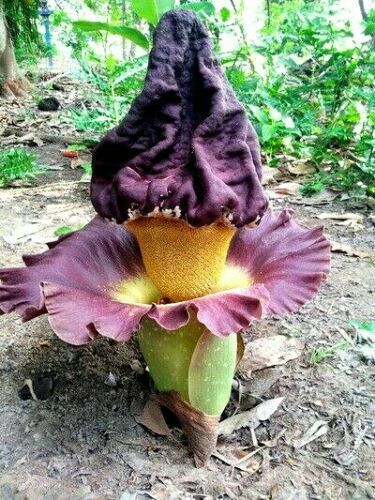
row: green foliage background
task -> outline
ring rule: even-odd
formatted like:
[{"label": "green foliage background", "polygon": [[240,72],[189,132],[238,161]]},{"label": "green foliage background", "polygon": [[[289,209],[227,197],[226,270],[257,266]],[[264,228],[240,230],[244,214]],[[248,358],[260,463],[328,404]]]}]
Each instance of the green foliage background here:
[{"label": "green foliage background", "polygon": [[[324,0],[303,1],[299,0],[269,1],[269,16],[260,36],[260,43],[255,46],[248,46],[241,21],[244,4],[228,2],[227,8],[215,9],[215,2],[209,3],[213,8],[200,13],[212,35],[215,50],[225,69],[227,76],[258,132],[265,164],[279,166],[288,162],[303,162],[314,173],[303,189],[303,194],[310,195],[328,186],[342,190],[356,196],[375,195],[374,135],[375,125],[375,107],[374,80],[375,52],[369,37],[360,43],[355,42],[348,22],[339,21],[337,2]],[[86,38],[84,44],[77,44],[75,53],[85,76],[96,87],[102,107],[73,113],[72,118],[78,130],[99,133],[118,122],[142,86],[148,57],[142,56],[123,61],[116,60],[110,53],[105,58],[99,58],[91,50]],[[145,19],[139,18],[140,11],[129,10],[125,21],[143,32],[143,36],[149,36],[149,27],[156,22],[155,13],[143,13]],[[83,30],[77,23],[73,30],[78,36],[95,39],[108,36],[107,32]],[[370,11],[362,30],[370,37],[374,37],[375,11]],[[236,37],[235,49],[229,52],[223,48],[223,38],[229,33]],[[119,17],[114,17],[108,21],[118,23]],[[185,2],[185,8],[192,2]]]},{"label": "green foliage background", "polygon": [[[227,1],[224,7],[217,8],[215,1],[171,0],[108,0],[104,2],[84,0],[77,8],[83,5],[91,11],[94,22],[72,17],[64,8],[54,9],[53,26],[63,28],[62,41],[72,49],[72,57],[78,61],[82,77],[92,84],[92,95],[87,98],[92,103],[70,111],[70,118],[78,131],[91,134],[97,139],[124,116],[130,104],[142,87],[147,64],[148,51],[152,43],[152,32],[162,13],[171,8],[189,8],[196,11],[206,24],[212,36],[214,48],[236,93],[243,104],[259,135],[264,163],[272,167],[303,164],[311,175],[302,190],[304,195],[312,195],[327,186],[347,192],[354,196],[375,196],[375,95],[374,91],[375,73],[375,10],[369,11],[363,25],[364,40],[355,40],[348,22],[340,21],[340,0],[270,0],[264,2],[264,10],[268,14],[256,45],[249,45],[242,20],[249,6],[242,0]],[[5,0],[6,13],[11,20],[11,29],[17,41],[16,48],[22,57],[32,45],[35,53],[35,19],[37,2],[33,0]],[[110,44],[116,37],[123,42],[123,58],[115,58]],[[233,38],[232,50],[228,50],[228,36]],[[73,0],[59,2],[62,7]]]},{"label": "green foliage background", "polygon": [[[272,3],[272,16],[268,25],[263,29],[261,44],[252,51],[263,56],[265,63],[263,77],[253,71],[246,63],[235,64],[228,72],[229,78],[257,128],[269,165],[276,166],[285,158],[302,160],[316,168],[317,172],[303,190],[305,194],[313,194],[328,185],[358,194],[375,194],[374,134],[375,122],[375,105],[374,82],[375,53],[369,40],[361,44],[355,44],[349,24],[337,22],[336,4],[318,1],[305,3],[299,0]],[[369,35],[369,18],[366,28]]]},{"label": "green foliage background", "polygon": [[41,37],[38,31],[38,23],[37,25],[39,0],[2,0],[3,7],[5,16],[13,42],[15,49],[16,57],[19,62],[26,61],[30,64],[31,62],[35,62],[38,55],[42,52],[44,45]]}]

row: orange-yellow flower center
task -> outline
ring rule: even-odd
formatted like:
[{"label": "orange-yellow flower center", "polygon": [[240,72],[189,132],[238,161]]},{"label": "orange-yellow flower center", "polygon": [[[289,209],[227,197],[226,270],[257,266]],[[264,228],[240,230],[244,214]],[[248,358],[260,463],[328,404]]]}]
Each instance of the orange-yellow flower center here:
[{"label": "orange-yellow flower center", "polygon": [[126,225],[136,238],[139,244],[147,274],[163,296],[174,302],[191,299],[215,292],[222,277],[228,250],[231,240],[235,232],[234,228],[218,223],[197,228],[190,227],[185,220],[160,217],[143,217],[127,222]]}]

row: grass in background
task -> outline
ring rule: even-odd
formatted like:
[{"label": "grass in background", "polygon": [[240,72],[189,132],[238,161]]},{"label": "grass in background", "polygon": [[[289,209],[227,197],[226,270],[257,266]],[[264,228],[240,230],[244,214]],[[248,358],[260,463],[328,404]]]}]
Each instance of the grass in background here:
[{"label": "grass in background", "polygon": [[41,166],[37,164],[37,159],[36,155],[22,148],[12,148],[0,152],[0,187],[7,187],[17,180],[23,180],[33,178],[42,171]]},{"label": "grass in background", "polygon": [[79,230],[83,228],[85,224],[83,223],[79,223],[72,226],[61,226],[55,229],[57,230],[54,231],[54,235],[58,237],[64,236],[73,232]]},{"label": "grass in background", "polygon": [[347,350],[353,347],[347,342],[340,342],[334,345],[324,348],[317,348],[312,351],[310,355],[310,364],[314,365],[334,356],[337,351],[342,350]]}]

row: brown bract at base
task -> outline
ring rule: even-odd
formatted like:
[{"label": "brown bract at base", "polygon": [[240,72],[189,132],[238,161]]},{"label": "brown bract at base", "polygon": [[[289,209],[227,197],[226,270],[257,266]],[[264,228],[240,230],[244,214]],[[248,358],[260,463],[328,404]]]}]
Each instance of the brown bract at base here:
[{"label": "brown bract at base", "polygon": [[196,467],[202,467],[206,465],[210,458],[216,447],[218,432],[219,415],[208,415],[198,410],[182,399],[178,392],[173,391],[156,394],[156,399],[161,405],[167,408],[175,414],[179,420],[186,436],[190,447],[193,453]]}]

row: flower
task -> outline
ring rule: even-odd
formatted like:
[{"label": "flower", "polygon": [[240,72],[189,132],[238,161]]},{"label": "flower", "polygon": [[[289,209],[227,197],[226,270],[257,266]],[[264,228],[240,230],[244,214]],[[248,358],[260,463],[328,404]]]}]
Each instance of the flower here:
[{"label": "flower", "polygon": [[222,69],[212,53],[209,37],[203,25],[194,13],[179,10],[165,14],[156,29],[144,88],[123,121],[105,136],[94,151],[91,200],[99,215],[84,228],[49,244],[49,250],[39,255],[23,257],[26,267],[0,270],[0,313],[18,312],[25,321],[47,312],[53,331],[65,341],[77,345],[86,343],[100,335],[126,342],[137,329],[139,343],[162,403],[177,414],[199,463],[206,463],[216,444],[218,419],[229,399],[238,350],[238,333],[263,316],[294,311],[313,297],[329,270],[329,245],[320,228],[312,230],[297,224],[287,210],[277,213],[267,210],[268,200],[261,186],[261,164],[257,136],[224,76]]},{"label": "flower", "polygon": [[200,323],[216,336],[226,336],[246,328],[255,320],[268,315],[278,315],[294,311],[313,297],[329,270],[329,245],[320,228],[310,229],[299,225],[292,219],[289,211],[285,210],[279,213],[267,212],[257,228],[238,230],[231,243],[221,288],[212,294],[172,303],[163,303],[164,298],[146,274],[138,244],[132,234],[124,227],[107,221],[97,216],[87,226],[52,243],[44,253],[23,257],[26,267],[0,270],[0,312],[5,313],[15,311],[26,321],[47,312],[52,329],[66,342],[77,345],[87,343],[99,334],[120,341],[127,341],[138,328],[142,318],[149,317],[166,330],[175,330],[187,324],[191,313],[195,312]]},{"label": "flower", "polygon": [[[158,401],[176,414],[184,430],[198,466],[205,465],[215,448],[219,416],[229,399],[232,378],[235,370],[237,350],[237,333],[265,315],[280,314],[293,311],[313,297],[329,270],[329,245],[320,228],[310,229],[296,224],[288,210],[279,213],[267,212],[256,228],[238,230],[232,239],[221,276],[211,293],[171,303],[155,285],[146,272],[137,240],[127,228],[97,216],[84,228],[49,244],[49,249],[42,254],[23,257],[26,267],[0,270],[0,313],[17,312],[26,321],[47,312],[51,327],[63,341],[76,345],[85,344],[99,335],[126,342],[137,329],[139,344],[159,393]],[[162,263],[156,269],[163,269]]]}]

